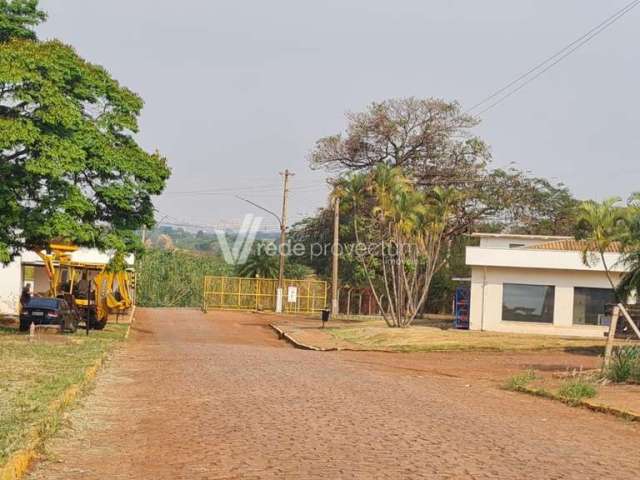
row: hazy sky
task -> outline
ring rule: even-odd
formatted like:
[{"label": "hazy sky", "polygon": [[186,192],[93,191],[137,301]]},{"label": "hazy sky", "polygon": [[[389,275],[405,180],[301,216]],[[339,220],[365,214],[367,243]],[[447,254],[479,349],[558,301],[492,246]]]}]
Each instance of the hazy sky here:
[{"label": "hazy sky", "polygon": [[[325,202],[324,173],[310,171],[306,158],[316,139],[345,128],[344,112],[361,110],[373,101],[405,96],[440,97],[470,106],[593,27],[629,2],[586,0],[250,0],[179,0],[40,0],[50,19],[40,29],[41,38],[56,37],[74,45],[87,60],[104,65],[120,82],[142,95],[146,103],[141,120],[140,142],[148,149],[157,148],[168,157],[173,171],[166,193],[155,202],[158,209],[173,220],[210,224],[241,219],[244,213],[259,212],[231,196],[235,192],[278,211],[281,181],[278,172],[288,167],[297,173],[292,182],[291,221],[311,213]],[[477,131],[491,146],[496,166],[513,163],[538,175],[565,182],[578,197],[624,196],[640,188],[640,90],[640,6],[536,81],[487,114]],[[219,195],[183,195],[174,192],[210,190]]]}]

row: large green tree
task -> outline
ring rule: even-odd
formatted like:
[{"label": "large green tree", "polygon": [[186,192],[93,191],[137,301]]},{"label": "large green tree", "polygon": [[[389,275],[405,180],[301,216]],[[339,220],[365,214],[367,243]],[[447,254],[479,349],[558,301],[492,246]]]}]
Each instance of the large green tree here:
[{"label": "large green tree", "polygon": [[165,160],[159,153],[148,153],[139,146],[134,137],[138,130],[138,117],[144,104],[140,97],[117,82],[104,68],[85,61],[72,48],[59,41],[38,41],[32,28],[45,18],[34,0],[0,1],[0,179],[0,262],[7,262],[23,249],[43,249],[53,239],[63,239],[83,245],[129,251],[139,246],[135,230],[153,224],[153,208],[151,196],[161,193],[170,174]]},{"label": "large green tree", "polygon": [[[310,155],[311,167],[329,170],[339,178],[357,172],[370,172],[382,165],[400,168],[417,190],[429,194],[437,187],[455,190],[454,214],[448,217],[440,252],[443,268],[436,273],[440,299],[451,296],[454,285],[446,275],[465,276],[463,232],[489,229],[500,232],[559,235],[572,234],[575,228],[578,203],[564,185],[557,185],[512,167],[505,169],[491,168],[490,147],[472,132],[478,124],[478,119],[464,112],[458,103],[435,99],[399,98],[371,104],[364,112],[347,114],[347,127],[344,132],[318,139]],[[324,208],[316,216],[294,226],[293,236],[307,244],[327,239],[332,226],[333,214]],[[367,283],[359,264],[348,252],[343,252],[340,259],[340,279],[342,284],[363,286]],[[342,212],[340,232],[341,243],[352,243],[354,236],[352,220],[354,211]],[[331,255],[325,252],[306,261],[326,277]],[[368,214],[366,208],[358,213],[362,217]],[[434,308],[429,297],[425,305]]]},{"label": "large green tree", "polygon": [[361,172],[350,175],[337,184],[337,193],[341,198],[345,209],[351,209],[356,240],[354,252],[363,269],[372,293],[387,324],[393,327],[408,327],[424,306],[434,276],[445,264],[441,251],[445,241],[445,232],[454,214],[458,192],[452,188],[434,187],[428,191],[416,188],[415,183],[403,173],[401,168],[380,164],[367,173]]},{"label": "large green tree", "polygon": [[38,9],[38,0],[0,0],[0,41],[4,42],[12,39],[24,39],[35,40],[36,36],[33,28],[46,19],[46,13]]}]

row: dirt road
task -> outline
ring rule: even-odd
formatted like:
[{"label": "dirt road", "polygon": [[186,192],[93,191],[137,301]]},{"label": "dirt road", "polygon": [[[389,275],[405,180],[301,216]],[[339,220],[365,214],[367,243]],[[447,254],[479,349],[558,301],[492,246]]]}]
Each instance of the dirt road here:
[{"label": "dirt road", "polygon": [[267,326],[268,316],[222,312],[203,314],[196,311],[150,310],[140,311],[129,342],[101,374],[95,390],[71,416],[71,426],[49,445],[49,459],[37,464],[31,479],[255,479],[259,478],[394,479],[426,478],[441,479],[566,479],[638,478],[639,459],[622,451],[640,441],[640,427],[618,419],[498,389],[490,376],[462,376],[459,362],[483,362],[483,355],[455,357],[435,354],[411,357],[400,354],[324,353],[296,350],[277,340]]}]

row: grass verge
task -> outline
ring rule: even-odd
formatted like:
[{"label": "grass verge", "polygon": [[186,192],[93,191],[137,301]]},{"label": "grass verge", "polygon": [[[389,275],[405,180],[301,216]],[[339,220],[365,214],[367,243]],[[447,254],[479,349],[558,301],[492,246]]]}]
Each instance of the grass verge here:
[{"label": "grass verge", "polygon": [[562,337],[524,334],[514,334],[472,331],[448,330],[430,327],[413,327],[404,329],[390,328],[382,325],[378,322],[369,322],[352,326],[329,328],[325,330],[335,338],[352,343],[364,349],[409,352],[450,351],[516,351],[553,349],[558,350],[588,350],[594,353],[602,353],[604,346],[604,339],[566,338]]},{"label": "grass verge", "polygon": [[527,370],[527,371],[513,376],[506,381],[505,385],[505,389],[513,391],[521,391],[527,387],[530,383],[536,379],[535,371],[531,370]]},{"label": "grass verge", "polygon": [[614,350],[610,365],[604,371],[605,377],[615,383],[623,383],[625,382],[640,383],[640,347],[636,346],[621,346]]},{"label": "grass verge", "polygon": [[558,389],[558,395],[568,401],[568,402],[577,404],[586,399],[595,397],[597,393],[595,386],[590,382],[580,377],[576,377],[564,381]]},{"label": "grass verge", "polygon": [[640,416],[623,404],[608,403],[606,398],[598,402],[593,400],[599,393],[595,383],[597,377],[586,375],[578,375],[567,378],[560,383],[551,381],[548,377],[546,383],[544,377],[537,376],[534,371],[528,370],[512,377],[503,385],[505,389],[561,402],[569,406],[582,408],[597,412],[615,416],[622,419],[636,422],[640,421]]},{"label": "grass verge", "polygon": [[0,329],[0,480],[14,477],[2,469],[19,450],[38,448],[43,440],[57,430],[64,410],[77,396],[80,390],[95,373],[101,361],[110,350],[124,339],[128,329],[127,325],[109,324],[104,331],[92,331],[88,337],[82,330],[73,335],[44,337],[29,343],[28,336],[16,334],[12,329]]}]

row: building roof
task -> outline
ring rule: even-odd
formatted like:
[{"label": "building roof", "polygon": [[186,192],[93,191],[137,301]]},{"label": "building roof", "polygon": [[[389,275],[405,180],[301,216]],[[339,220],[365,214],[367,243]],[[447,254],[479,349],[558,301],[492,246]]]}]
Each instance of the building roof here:
[{"label": "building roof", "polygon": [[[590,245],[588,241],[583,240],[579,240],[569,237],[564,239],[528,246],[526,249],[537,250],[573,251],[582,251],[586,250],[591,251],[598,251],[594,244]],[[616,242],[612,242],[605,251],[609,253],[622,253],[623,249],[620,243]]]},{"label": "building roof", "polygon": [[525,239],[547,241],[571,240],[574,237],[566,236],[535,235],[518,234],[502,233],[472,233],[471,236],[478,238],[504,238]]}]

